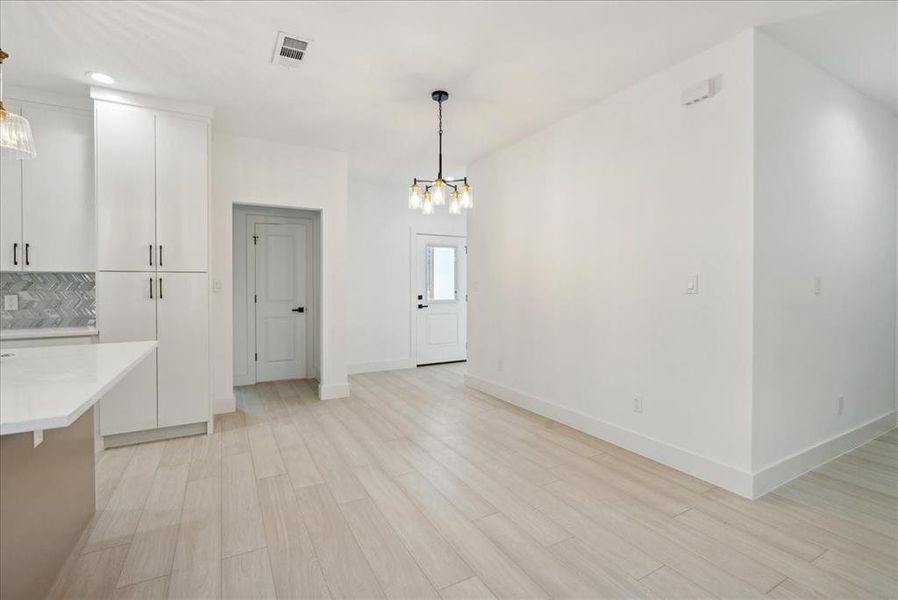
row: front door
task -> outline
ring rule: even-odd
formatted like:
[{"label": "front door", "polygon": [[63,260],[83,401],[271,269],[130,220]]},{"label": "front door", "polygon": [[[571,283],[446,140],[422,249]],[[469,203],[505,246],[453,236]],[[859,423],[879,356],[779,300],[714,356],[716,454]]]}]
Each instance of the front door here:
[{"label": "front door", "polygon": [[415,263],[416,293],[413,308],[416,312],[416,361],[419,365],[466,360],[466,239],[462,237],[418,234],[416,238],[416,258]]},{"label": "front door", "polygon": [[268,223],[257,223],[254,227],[255,244],[256,381],[265,381],[303,378],[307,377],[306,355],[307,257],[307,230],[305,225],[293,223],[272,224]]}]

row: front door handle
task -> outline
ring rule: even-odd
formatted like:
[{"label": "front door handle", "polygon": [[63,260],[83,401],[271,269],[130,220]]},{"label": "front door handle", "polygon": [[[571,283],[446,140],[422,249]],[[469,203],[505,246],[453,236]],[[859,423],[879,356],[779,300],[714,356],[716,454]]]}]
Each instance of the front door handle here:
[{"label": "front door handle", "polygon": [[428,308],[427,307],[429,306],[425,304],[419,304],[417,305],[418,309]]},{"label": "front door handle", "polygon": [[292,312],[300,313],[304,313],[304,307],[300,306],[290,310],[292,310]]}]

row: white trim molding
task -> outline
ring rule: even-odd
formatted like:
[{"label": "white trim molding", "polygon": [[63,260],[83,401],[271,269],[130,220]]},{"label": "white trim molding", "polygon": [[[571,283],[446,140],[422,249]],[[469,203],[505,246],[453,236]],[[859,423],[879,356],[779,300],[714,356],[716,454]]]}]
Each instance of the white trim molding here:
[{"label": "white trim molding", "polygon": [[348,366],[348,374],[357,374],[397,370],[410,369],[415,367],[415,361],[410,357],[383,361],[375,361],[363,363],[352,364]]},{"label": "white trim molding", "polygon": [[234,396],[232,396],[221,398],[215,398],[213,405],[213,414],[218,415],[218,414],[231,413],[236,411],[236,400]]},{"label": "white trim molding", "polygon": [[465,375],[465,385],[564,424],[696,477],[742,496],[750,498],[752,491],[752,474],[744,470],[640,434],[578,411],[563,407],[473,375]]},{"label": "white trim molding", "polygon": [[750,472],[640,434],[578,411],[566,408],[545,400],[533,397],[503,385],[472,375],[465,375],[465,385],[535,413],[559,422],[698,478],[749,499],[755,499],[817,467],[876,438],[896,426],[898,414],[892,411],[850,430],[816,444],[757,471]]},{"label": "white trim molding", "polygon": [[892,411],[873,419],[857,427],[810,446],[783,459],[754,472],[753,479],[753,498],[758,498],[784,484],[878,437],[896,426],[896,411]]},{"label": "white trim molding", "polygon": [[213,107],[206,105],[190,103],[147,95],[128,92],[107,88],[90,86],[90,95],[92,99],[171,112],[211,119],[214,115]]},{"label": "white trim molding", "polygon": [[350,395],[350,386],[348,382],[341,384],[329,384],[327,385],[319,383],[318,391],[320,400],[327,400],[345,398]]}]

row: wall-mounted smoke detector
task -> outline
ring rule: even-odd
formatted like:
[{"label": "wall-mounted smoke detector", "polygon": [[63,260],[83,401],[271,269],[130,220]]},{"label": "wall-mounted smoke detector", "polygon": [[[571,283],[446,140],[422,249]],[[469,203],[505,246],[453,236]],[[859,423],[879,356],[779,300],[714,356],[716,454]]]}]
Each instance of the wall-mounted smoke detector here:
[{"label": "wall-mounted smoke detector", "polygon": [[298,67],[304,58],[310,42],[289,34],[283,32],[279,32],[272,59],[273,64],[289,68]]}]

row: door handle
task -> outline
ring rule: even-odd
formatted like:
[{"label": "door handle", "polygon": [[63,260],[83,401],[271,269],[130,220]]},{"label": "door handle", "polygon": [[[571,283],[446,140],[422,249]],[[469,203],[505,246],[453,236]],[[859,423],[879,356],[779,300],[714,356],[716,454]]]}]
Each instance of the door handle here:
[{"label": "door handle", "polygon": [[160,243],[158,253],[158,264],[160,267],[163,266],[163,247]]},{"label": "door handle", "polygon": [[14,243],[13,254],[13,265],[18,265],[18,261],[17,257],[18,253],[18,243]]},{"label": "door handle", "polygon": [[158,284],[158,288],[159,300],[163,299],[163,278],[159,276]]},{"label": "door handle", "polygon": [[149,251],[149,266],[153,266],[153,245],[151,244],[150,243],[148,247]]},{"label": "door handle", "polygon": [[430,305],[422,304],[418,304],[417,307],[419,309],[427,308]]},{"label": "door handle", "polygon": [[30,247],[30,243],[25,243],[25,264],[26,266],[30,265],[30,257],[29,253]]},{"label": "door handle", "polygon": [[290,310],[292,310],[292,312],[300,313],[304,313],[304,307],[300,306]]},{"label": "door handle", "polygon": [[154,298],[153,289],[153,279],[151,276],[149,279],[149,298],[152,299]]}]

